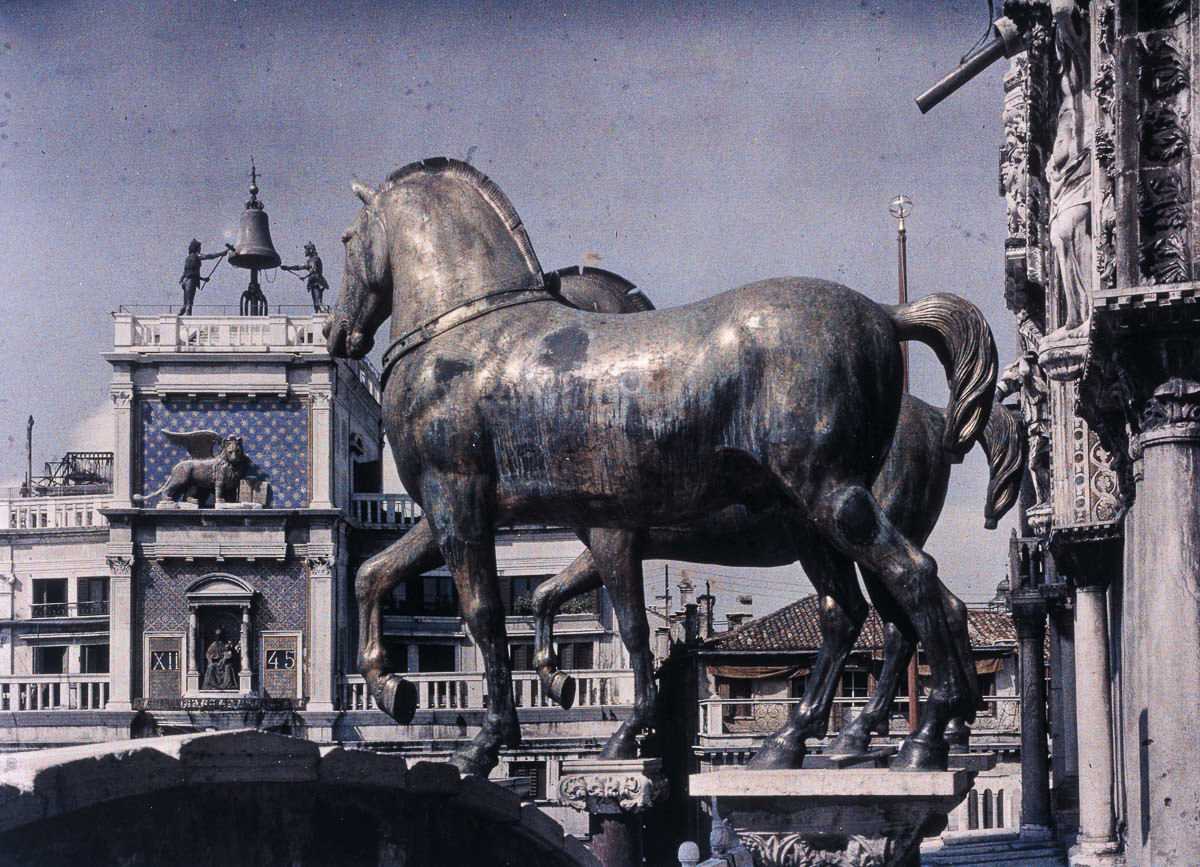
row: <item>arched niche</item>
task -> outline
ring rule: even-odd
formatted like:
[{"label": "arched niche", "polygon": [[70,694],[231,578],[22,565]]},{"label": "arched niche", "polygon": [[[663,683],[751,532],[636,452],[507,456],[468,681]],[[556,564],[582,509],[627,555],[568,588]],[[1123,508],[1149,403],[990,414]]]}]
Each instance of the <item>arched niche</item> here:
[{"label": "arched niche", "polygon": [[256,591],[240,577],[226,573],[209,573],[192,582],[185,591],[188,609],[186,697],[223,697],[254,694],[252,655],[253,642],[251,614]]}]

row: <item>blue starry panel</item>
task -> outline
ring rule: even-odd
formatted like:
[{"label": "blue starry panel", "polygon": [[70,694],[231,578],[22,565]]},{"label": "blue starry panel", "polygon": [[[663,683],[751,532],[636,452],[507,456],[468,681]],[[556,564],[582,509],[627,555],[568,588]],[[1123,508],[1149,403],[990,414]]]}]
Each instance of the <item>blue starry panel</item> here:
[{"label": "blue starry panel", "polygon": [[183,431],[210,429],[227,436],[241,436],[248,460],[247,477],[270,482],[271,496],[267,506],[277,508],[306,508],[309,502],[309,416],[307,403],[297,400],[263,399],[232,399],[227,401],[144,401],[141,405],[143,492],[149,494],[163,485],[175,464],[190,457],[185,449],[171,444],[163,434],[162,430]]},{"label": "blue starry panel", "polygon": [[256,636],[265,630],[306,630],[307,590],[306,571],[302,560],[282,562],[248,562],[224,561],[167,562],[149,561],[138,566],[138,607],[142,613],[143,629],[154,631],[185,631],[187,626],[187,609],[186,588],[201,577],[212,573],[231,574],[240,578],[256,591],[252,612],[252,623]]}]

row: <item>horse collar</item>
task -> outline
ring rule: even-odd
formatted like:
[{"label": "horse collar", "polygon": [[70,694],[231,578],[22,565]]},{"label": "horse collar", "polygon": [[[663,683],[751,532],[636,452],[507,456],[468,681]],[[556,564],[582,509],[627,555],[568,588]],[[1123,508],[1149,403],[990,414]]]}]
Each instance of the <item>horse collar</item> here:
[{"label": "horse collar", "polygon": [[381,388],[385,387],[390,372],[399,359],[438,336],[460,325],[499,309],[537,301],[550,301],[555,300],[543,286],[534,289],[526,288],[497,290],[466,301],[451,309],[434,317],[392,341],[385,350],[382,361]]}]

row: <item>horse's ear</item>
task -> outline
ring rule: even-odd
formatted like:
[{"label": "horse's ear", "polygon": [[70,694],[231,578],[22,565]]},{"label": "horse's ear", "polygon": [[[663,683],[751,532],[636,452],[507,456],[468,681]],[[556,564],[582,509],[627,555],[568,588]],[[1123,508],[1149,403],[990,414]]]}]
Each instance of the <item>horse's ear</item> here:
[{"label": "horse's ear", "polygon": [[373,205],[377,195],[376,191],[368,187],[356,180],[352,180],[351,187],[356,196],[367,206]]}]

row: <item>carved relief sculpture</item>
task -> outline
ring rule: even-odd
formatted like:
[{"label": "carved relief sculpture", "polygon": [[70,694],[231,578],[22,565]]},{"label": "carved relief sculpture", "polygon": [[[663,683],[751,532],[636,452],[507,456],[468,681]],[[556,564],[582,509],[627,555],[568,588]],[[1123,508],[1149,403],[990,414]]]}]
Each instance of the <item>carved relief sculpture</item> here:
[{"label": "carved relief sculpture", "polygon": [[227,640],[223,629],[218,629],[212,642],[205,651],[205,659],[206,665],[202,685],[202,690],[236,690],[238,686],[237,674],[238,648]]},{"label": "carved relief sculpture", "polygon": [[1059,106],[1054,144],[1046,170],[1050,199],[1050,239],[1054,254],[1054,271],[1061,308],[1055,331],[1048,336],[1049,343],[1086,333],[1090,315],[1090,287],[1092,276],[1091,204],[1092,200],[1092,141],[1094,133],[1094,111],[1092,101],[1087,12],[1074,0],[1052,0],[1051,6],[1055,29],[1055,48],[1060,67],[1061,102]]},{"label": "carved relief sculpture", "polygon": [[[224,436],[212,430],[177,432],[163,430],[163,434],[173,444],[187,449],[192,457],[176,464],[161,487],[147,495],[136,495],[131,499],[140,506],[151,498],[158,495],[177,503],[184,499],[195,505],[203,505],[211,493],[218,507],[237,502],[240,481],[245,477],[247,461],[243,448],[242,438],[238,436]],[[214,449],[220,449],[215,456]]]},{"label": "carved relief sculpture", "polygon": [[998,401],[1014,394],[1018,395],[1028,447],[1027,459],[1037,502],[1035,508],[1049,503],[1050,490],[1049,385],[1046,375],[1039,365],[1036,348],[1043,338],[1042,331],[1023,309],[1017,313],[1019,343],[1021,348],[1020,356],[1006,367],[999,376],[996,396]]}]

